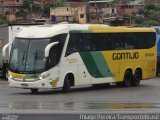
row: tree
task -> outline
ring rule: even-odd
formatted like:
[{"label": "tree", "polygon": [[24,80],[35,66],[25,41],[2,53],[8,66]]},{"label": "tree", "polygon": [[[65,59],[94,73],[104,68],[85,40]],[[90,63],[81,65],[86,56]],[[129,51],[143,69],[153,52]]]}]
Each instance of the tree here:
[{"label": "tree", "polygon": [[30,0],[23,0],[23,8],[26,9],[30,9]]},{"label": "tree", "polygon": [[0,25],[5,24],[7,23],[6,18],[6,16],[2,15],[0,15]]},{"label": "tree", "polygon": [[56,6],[62,6],[64,2],[64,0],[56,0]]},{"label": "tree", "polygon": [[44,5],[44,11],[42,11],[46,14],[45,15],[49,16],[50,14],[50,8],[52,7],[52,3],[47,3],[45,4]]},{"label": "tree", "polygon": [[33,11],[37,12],[42,10],[42,6],[38,4],[33,4],[32,7]]},{"label": "tree", "polygon": [[153,20],[147,20],[143,22],[143,25],[146,26],[158,26],[159,24],[157,21]]},{"label": "tree", "polygon": [[154,5],[146,5],[144,8],[139,11],[140,16],[143,16],[144,18],[144,20],[142,24],[146,26],[156,25],[160,25],[160,20],[159,22],[160,18],[160,8]]}]

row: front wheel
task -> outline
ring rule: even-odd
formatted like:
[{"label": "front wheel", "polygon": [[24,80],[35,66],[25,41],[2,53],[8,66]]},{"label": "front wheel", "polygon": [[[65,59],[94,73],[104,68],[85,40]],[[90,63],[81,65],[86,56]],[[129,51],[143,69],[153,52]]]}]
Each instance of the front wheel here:
[{"label": "front wheel", "polygon": [[70,81],[68,77],[66,77],[64,81],[64,84],[62,90],[64,92],[69,92],[70,90],[71,85]]},{"label": "front wheel", "polygon": [[3,76],[2,77],[7,80],[8,80],[8,69],[5,69],[3,72]]},{"label": "front wheel", "polygon": [[37,94],[38,93],[38,89],[31,89],[31,93],[33,94]]}]

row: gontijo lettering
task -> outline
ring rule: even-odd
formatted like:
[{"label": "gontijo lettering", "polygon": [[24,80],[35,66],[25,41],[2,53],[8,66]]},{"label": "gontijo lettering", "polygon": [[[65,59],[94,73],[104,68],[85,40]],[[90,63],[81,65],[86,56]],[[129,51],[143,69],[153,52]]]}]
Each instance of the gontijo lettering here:
[{"label": "gontijo lettering", "polygon": [[112,56],[113,61],[114,60],[118,60],[131,59],[138,59],[139,58],[139,54],[140,53],[136,52],[131,53],[127,52],[125,53],[113,53]]}]

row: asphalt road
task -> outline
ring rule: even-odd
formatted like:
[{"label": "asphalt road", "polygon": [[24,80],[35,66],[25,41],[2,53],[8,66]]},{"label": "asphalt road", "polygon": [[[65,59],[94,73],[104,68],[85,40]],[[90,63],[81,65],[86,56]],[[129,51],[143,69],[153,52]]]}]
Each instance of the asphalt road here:
[{"label": "asphalt road", "polygon": [[117,114],[122,113],[133,114],[146,113],[150,114],[151,113],[155,114],[156,113],[160,113],[160,79],[159,77],[143,81],[142,81],[140,86],[136,87],[127,87],[129,88],[118,87],[114,85],[107,87],[93,88],[90,86],[81,87],[77,88],[73,88],[70,93],[63,93],[58,89],[54,90],[50,89],[46,90],[42,90],[37,94],[31,94],[30,91],[31,90],[14,88],[9,88],[7,81],[0,80],[0,112],[1,114],[0,119],[7,117],[17,117],[21,120],[26,120],[32,118],[30,117],[35,117],[34,120],[39,120],[44,119],[48,120],[52,119],[59,120],[68,118],[68,120],[72,120],[83,118],[83,114]]}]

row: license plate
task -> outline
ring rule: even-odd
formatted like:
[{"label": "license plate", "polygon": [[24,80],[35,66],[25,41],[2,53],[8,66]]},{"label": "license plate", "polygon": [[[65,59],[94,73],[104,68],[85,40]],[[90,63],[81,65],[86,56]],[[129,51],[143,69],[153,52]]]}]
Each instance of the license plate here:
[{"label": "license plate", "polygon": [[28,87],[28,84],[26,83],[22,83],[21,86],[24,87]]}]

